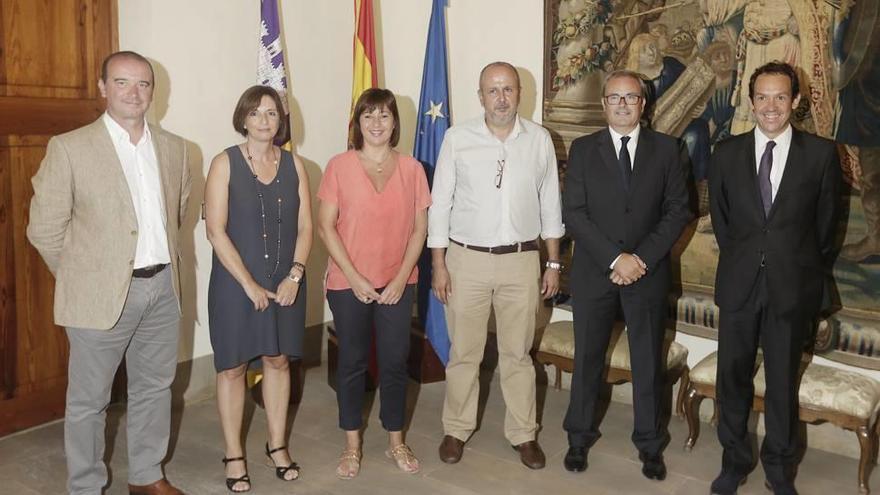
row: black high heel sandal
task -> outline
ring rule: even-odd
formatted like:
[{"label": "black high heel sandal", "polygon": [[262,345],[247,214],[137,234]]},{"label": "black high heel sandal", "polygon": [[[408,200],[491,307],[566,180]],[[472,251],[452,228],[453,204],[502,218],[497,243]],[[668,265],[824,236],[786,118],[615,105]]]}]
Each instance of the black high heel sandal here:
[{"label": "black high heel sandal", "polygon": [[[275,462],[271,455],[276,452],[286,450],[288,445],[284,445],[270,450],[268,441],[265,446],[265,452],[268,458],[268,463],[269,467],[273,467],[275,470],[276,477],[283,481],[296,481],[300,476],[300,469],[296,462],[292,462],[286,466],[278,466]],[[287,479],[286,475],[289,471],[293,471],[296,475],[292,479]]]},{"label": "black high heel sandal", "polygon": [[[233,493],[244,493],[251,490],[251,482],[247,470],[246,459],[242,456],[238,457],[230,458],[223,457],[222,462],[225,466],[231,462],[243,462],[245,465],[245,474],[237,478],[226,478],[225,482],[228,490]],[[236,490],[232,487],[239,483],[247,483],[248,487],[242,490]]]}]

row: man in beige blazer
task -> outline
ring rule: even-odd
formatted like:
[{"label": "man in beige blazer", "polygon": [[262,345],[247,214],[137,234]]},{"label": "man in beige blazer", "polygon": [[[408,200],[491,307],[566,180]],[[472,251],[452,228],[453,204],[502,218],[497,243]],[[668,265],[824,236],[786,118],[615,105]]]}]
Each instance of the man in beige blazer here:
[{"label": "man in beige blazer", "polygon": [[104,61],[98,86],[107,103],[107,112],[94,123],[50,139],[44,160],[33,180],[34,191],[27,234],[56,279],[54,314],[56,324],[64,326],[70,343],[70,352],[65,419],[65,448],[68,470],[68,491],[72,494],[100,494],[109,479],[103,459],[105,418],[113,377],[123,357],[126,361],[128,381],[127,431],[130,494],[182,494],[164,478],[161,463],[167,452],[170,426],[171,385],[176,371],[180,310],[178,234],[185,212],[190,186],[184,139],[147,124],[144,117],[152,99],[154,78],[151,63],[135,52],[116,52]]}]

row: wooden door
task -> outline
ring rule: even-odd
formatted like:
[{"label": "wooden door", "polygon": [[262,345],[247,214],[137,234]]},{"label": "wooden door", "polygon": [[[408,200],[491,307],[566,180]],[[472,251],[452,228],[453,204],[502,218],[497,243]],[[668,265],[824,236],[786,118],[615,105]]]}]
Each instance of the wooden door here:
[{"label": "wooden door", "polygon": [[96,85],[101,63],[117,46],[117,23],[116,0],[0,0],[0,436],[63,416],[67,373],[68,344],[62,328],[53,324],[53,298],[54,280],[39,255],[27,241],[25,233],[30,199],[33,193],[31,178],[38,169],[50,137],[76,128],[95,120],[104,110]]}]

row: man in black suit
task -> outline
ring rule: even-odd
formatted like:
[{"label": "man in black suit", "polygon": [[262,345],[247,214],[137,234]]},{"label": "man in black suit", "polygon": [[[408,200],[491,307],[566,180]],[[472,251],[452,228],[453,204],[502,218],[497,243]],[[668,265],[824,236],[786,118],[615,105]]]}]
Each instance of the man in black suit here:
[{"label": "man in black suit", "polygon": [[760,455],[768,483],[776,494],[797,494],[793,483],[796,466],[798,410],[798,371],[805,343],[812,338],[812,326],[819,310],[830,306],[830,271],[836,254],[835,235],[841,179],[838,155],[833,142],[793,129],[789,120],[800,99],[797,75],[791,66],[776,61],[757,68],[749,80],[749,95],[758,126],[751,132],[736,136],[716,145],[710,164],[710,204],[712,223],[720,252],[714,298],[720,310],[717,380],[719,415],[718,437],[723,447],[722,472],[711,485],[712,494],[734,494],[754,464],[747,426],[754,393],[753,376],[758,344],[762,349],[766,373],[765,412],[765,435]]},{"label": "man in black suit", "polygon": [[564,423],[570,447],[563,463],[568,471],[583,471],[587,465],[587,451],[599,438],[596,410],[613,323],[620,307],[627,325],[633,380],[634,432],[631,439],[639,450],[643,474],[650,479],[663,480],[667,473],[661,452],[670,438],[660,419],[665,359],[662,355],[667,309],[667,295],[671,284],[669,254],[671,248],[692,216],[686,184],[687,150],[676,139],[640,126],[639,122],[645,106],[645,84],[636,72],[616,71],[607,76],[603,90],[603,108],[609,127],[575,140],[571,147],[563,194],[563,220],[575,243],[571,276],[575,343],[575,360],[570,402]]}]

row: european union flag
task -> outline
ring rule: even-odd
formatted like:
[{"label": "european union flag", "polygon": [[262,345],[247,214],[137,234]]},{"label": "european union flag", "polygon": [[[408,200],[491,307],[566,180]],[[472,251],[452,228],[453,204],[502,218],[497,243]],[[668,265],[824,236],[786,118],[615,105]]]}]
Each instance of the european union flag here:
[{"label": "european union flag", "polygon": [[[432,185],[434,169],[444,135],[450,125],[445,16],[446,0],[434,0],[429,26],[418,115],[417,129],[414,147],[414,157],[423,164],[430,185]],[[425,250],[420,261],[418,305],[420,318],[424,325],[426,334],[439,359],[445,366],[448,362],[450,345],[443,306],[431,291],[431,259],[429,250]]]}]

